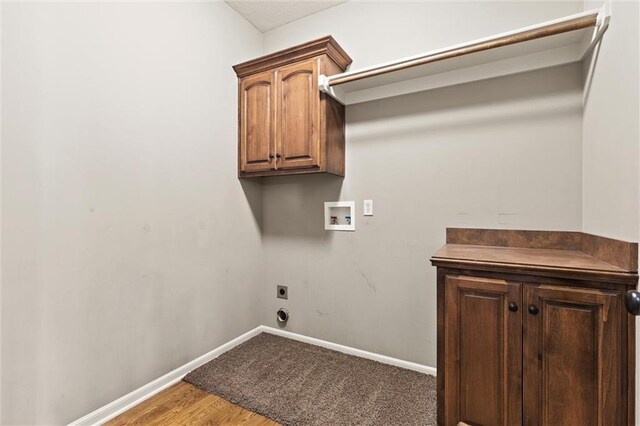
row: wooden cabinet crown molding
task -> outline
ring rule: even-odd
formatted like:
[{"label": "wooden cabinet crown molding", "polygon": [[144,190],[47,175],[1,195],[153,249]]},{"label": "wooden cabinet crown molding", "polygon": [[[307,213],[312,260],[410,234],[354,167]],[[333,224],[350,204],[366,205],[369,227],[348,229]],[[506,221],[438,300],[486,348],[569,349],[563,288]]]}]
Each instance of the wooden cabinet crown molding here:
[{"label": "wooden cabinet crown molding", "polygon": [[332,36],[326,36],[276,52],[232,66],[239,78],[274,68],[280,67],[307,59],[323,55],[326,55],[334,61],[343,72],[352,63],[352,59],[335,40]]}]

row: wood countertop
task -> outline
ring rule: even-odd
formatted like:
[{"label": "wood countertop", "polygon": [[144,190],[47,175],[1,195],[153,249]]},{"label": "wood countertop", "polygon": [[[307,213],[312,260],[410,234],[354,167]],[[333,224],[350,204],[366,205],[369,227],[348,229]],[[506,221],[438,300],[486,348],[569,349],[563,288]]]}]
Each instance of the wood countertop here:
[{"label": "wood countertop", "polygon": [[[499,269],[509,272],[530,274],[534,273],[561,277],[566,276],[617,282],[624,282],[634,286],[637,282],[637,243],[628,243],[580,233],[567,233],[552,231],[478,230],[474,229],[448,228],[447,233],[447,244],[434,254],[431,260],[433,265],[438,266],[474,269]],[[546,234],[547,238],[540,237]]]}]

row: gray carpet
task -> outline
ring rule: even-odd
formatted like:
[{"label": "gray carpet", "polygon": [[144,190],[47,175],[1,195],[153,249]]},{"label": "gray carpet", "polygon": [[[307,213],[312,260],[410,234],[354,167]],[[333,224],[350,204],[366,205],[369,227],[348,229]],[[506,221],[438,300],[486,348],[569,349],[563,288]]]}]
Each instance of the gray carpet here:
[{"label": "gray carpet", "polygon": [[353,356],[266,333],[262,333],[188,374],[184,380],[201,389],[217,395],[233,403],[287,425],[434,425],[436,417],[436,377]]}]

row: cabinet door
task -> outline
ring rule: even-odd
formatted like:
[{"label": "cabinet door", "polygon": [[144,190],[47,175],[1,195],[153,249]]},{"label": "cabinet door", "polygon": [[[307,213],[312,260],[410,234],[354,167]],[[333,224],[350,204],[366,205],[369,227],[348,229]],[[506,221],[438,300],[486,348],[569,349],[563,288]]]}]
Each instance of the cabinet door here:
[{"label": "cabinet door", "polygon": [[278,96],[277,167],[285,169],[295,168],[318,167],[320,158],[319,127],[319,110],[320,96],[317,84],[318,76],[316,60],[291,65],[278,70]]},{"label": "cabinet door", "polygon": [[269,71],[244,78],[240,84],[240,138],[239,157],[240,169],[244,172],[253,172],[271,170],[273,160],[272,155],[275,151],[275,71]]},{"label": "cabinet door", "polygon": [[525,285],[524,297],[526,303],[523,326],[524,386],[524,425],[619,425],[624,423],[625,404],[621,394],[622,353],[621,308],[621,294],[594,289],[558,287],[543,285]]},{"label": "cabinet door", "polygon": [[474,425],[515,425],[521,423],[522,405],[521,381],[522,377],[522,348],[521,343],[522,329],[521,284],[495,279],[455,276],[447,276],[445,280],[445,303],[444,398],[445,426],[463,423]]}]

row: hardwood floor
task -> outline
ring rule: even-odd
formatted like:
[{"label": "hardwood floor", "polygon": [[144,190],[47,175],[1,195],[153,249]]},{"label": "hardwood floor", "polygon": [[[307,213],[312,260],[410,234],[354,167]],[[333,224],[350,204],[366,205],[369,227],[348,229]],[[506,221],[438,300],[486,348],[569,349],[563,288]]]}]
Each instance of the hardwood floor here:
[{"label": "hardwood floor", "polygon": [[203,391],[185,382],[180,382],[159,393],[105,424],[109,426],[122,425],[236,425],[259,426],[275,426],[279,424],[259,414],[248,411],[217,396]]}]

